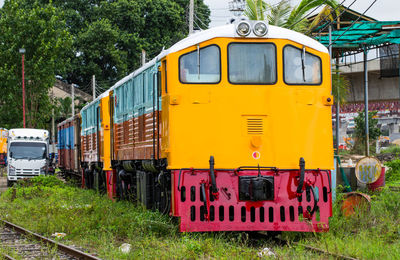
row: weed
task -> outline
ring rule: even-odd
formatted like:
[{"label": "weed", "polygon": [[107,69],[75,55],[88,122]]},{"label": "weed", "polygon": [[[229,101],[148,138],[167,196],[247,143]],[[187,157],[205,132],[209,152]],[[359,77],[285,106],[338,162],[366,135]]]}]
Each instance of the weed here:
[{"label": "weed", "polygon": [[385,163],[385,165],[389,167],[389,169],[385,174],[385,179],[387,183],[392,184],[400,183],[400,159],[395,159],[397,160],[390,161]]},{"label": "weed", "polygon": [[[59,240],[64,243],[77,245],[97,252],[101,258],[108,259],[164,258],[237,258],[241,257],[250,258],[256,257],[258,248],[248,247],[248,237],[246,233],[239,233],[239,237],[233,234],[225,233],[182,234],[178,232],[178,225],[169,217],[156,212],[149,211],[125,201],[114,202],[90,190],[84,190],[66,185],[51,176],[24,182],[2,194],[0,198],[0,217],[20,225],[28,229],[49,237],[56,232],[66,233],[65,237]],[[119,248],[124,243],[130,243],[131,251],[126,254],[122,253]]]},{"label": "weed", "polygon": [[[169,217],[156,212],[152,212],[125,201],[114,202],[90,190],[84,190],[66,185],[53,180],[42,180],[38,179],[18,186],[3,193],[0,198],[0,217],[47,236],[57,232],[62,232],[68,234],[59,241],[68,244],[72,244],[95,251],[104,259],[171,258],[244,258],[248,259],[257,258],[257,253],[265,247],[271,248],[280,259],[325,259],[326,257],[306,250],[304,247],[295,245],[290,241],[295,241],[331,252],[363,259],[396,259],[400,253],[400,193],[395,193],[387,189],[371,194],[372,201],[370,211],[357,212],[353,217],[344,217],[340,210],[342,196],[338,189],[336,202],[333,206],[333,216],[330,220],[330,231],[326,233],[311,233],[283,232],[280,236],[290,242],[287,246],[276,245],[272,240],[254,239],[246,232],[188,233],[179,233],[177,224]],[[124,243],[131,244],[131,252],[123,253],[119,248]]]}]

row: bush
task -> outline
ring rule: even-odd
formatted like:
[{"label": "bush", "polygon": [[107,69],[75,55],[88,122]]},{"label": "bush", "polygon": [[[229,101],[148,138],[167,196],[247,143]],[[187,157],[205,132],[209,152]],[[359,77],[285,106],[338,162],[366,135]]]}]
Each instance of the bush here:
[{"label": "bush", "polygon": [[21,180],[18,184],[22,187],[29,187],[31,186],[36,187],[40,186],[41,187],[54,187],[63,186],[64,184],[61,180],[54,176],[49,176],[41,175],[33,178]]},{"label": "bush", "polygon": [[390,168],[386,173],[385,180],[389,183],[396,182],[400,181],[400,159],[395,159],[397,160],[390,161],[384,164]]},{"label": "bush", "polygon": [[385,149],[381,150],[381,153],[388,154],[386,153],[396,154],[394,155],[399,156],[400,154],[400,146],[394,145],[389,146],[387,149]]}]

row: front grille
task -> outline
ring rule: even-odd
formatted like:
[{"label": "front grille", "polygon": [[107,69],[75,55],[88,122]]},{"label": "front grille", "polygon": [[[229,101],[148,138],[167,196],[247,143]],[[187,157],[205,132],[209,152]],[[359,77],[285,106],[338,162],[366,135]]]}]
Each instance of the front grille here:
[{"label": "front grille", "polygon": [[247,130],[248,134],[253,135],[262,135],[263,133],[263,119],[261,118],[247,118]]},{"label": "front grille", "polygon": [[40,169],[16,169],[16,174],[19,175],[36,175],[40,174]]}]

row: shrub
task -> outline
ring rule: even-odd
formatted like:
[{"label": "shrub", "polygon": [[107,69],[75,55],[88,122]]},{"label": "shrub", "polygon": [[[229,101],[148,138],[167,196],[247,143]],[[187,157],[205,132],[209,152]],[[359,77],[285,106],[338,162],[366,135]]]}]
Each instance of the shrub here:
[{"label": "shrub", "polygon": [[386,173],[385,179],[388,183],[400,181],[400,159],[395,159],[397,160],[389,161],[384,164],[390,168]]}]

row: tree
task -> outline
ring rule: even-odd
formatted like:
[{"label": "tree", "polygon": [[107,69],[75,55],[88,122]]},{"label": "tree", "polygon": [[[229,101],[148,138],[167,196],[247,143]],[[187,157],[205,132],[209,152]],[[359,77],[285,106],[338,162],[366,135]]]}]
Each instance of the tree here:
[{"label": "tree", "polygon": [[[84,87],[89,85],[92,75],[96,75],[96,81],[101,89],[107,89],[116,81],[140,66],[140,57],[142,48],[146,51],[148,59],[156,56],[163,48],[167,48],[187,35],[188,29],[185,15],[188,9],[189,1],[185,0],[124,0],[112,1],[90,0],[71,0],[69,1],[55,1],[54,5],[65,10],[68,29],[74,38],[73,50],[70,55],[71,65],[67,72],[62,75],[68,81]],[[200,23],[208,26],[210,11],[202,0],[195,0],[196,19]],[[49,2],[42,0],[43,3]]]},{"label": "tree", "polygon": [[19,48],[26,48],[25,61],[26,117],[28,127],[39,128],[44,128],[50,119],[52,106],[48,93],[55,80],[55,71],[64,71],[66,61],[66,54],[70,49],[73,40],[66,30],[65,22],[63,18],[63,12],[55,8],[50,4],[42,5],[37,1],[31,1],[19,0],[6,0],[3,7],[0,11],[0,88],[2,92],[0,99],[0,121],[2,125],[9,128],[22,126],[21,56],[18,51]]},{"label": "tree", "polygon": [[334,98],[335,102],[339,100],[340,104],[346,103],[346,99],[349,93],[349,90],[351,86],[351,82],[350,81],[347,77],[342,74],[336,72],[341,72],[337,70],[333,70],[332,73],[332,94]]},{"label": "tree", "polygon": [[[353,149],[355,152],[359,153],[363,152],[365,145],[366,141],[365,126],[365,110],[363,110],[363,111],[359,113],[357,117],[356,116],[354,120],[355,124],[355,129],[353,135],[355,139],[355,141]],[[376,125],[378,125],[378,119],[375,118],[377,114],[377,111],[370,111],[372,112],[368,112],[368,119],[369,139],[370,143],[372,143],[378,139],[381,134],[380,128]]]},{"label": "tree", "polygon": [[277,5],[272,5],[263,0],[246,0],[246,8],[245,15],[251,20],[263,20],[267,19],[270,24],[290,29],[301,32],[304,32],[309,29],[309,23],[306,17],[310,11],[321,5],[325,5],[334,8],[338,5],[337,0],[302,0],[296,7],[291,7],[289,0],[284,0],[280,1]]}]

